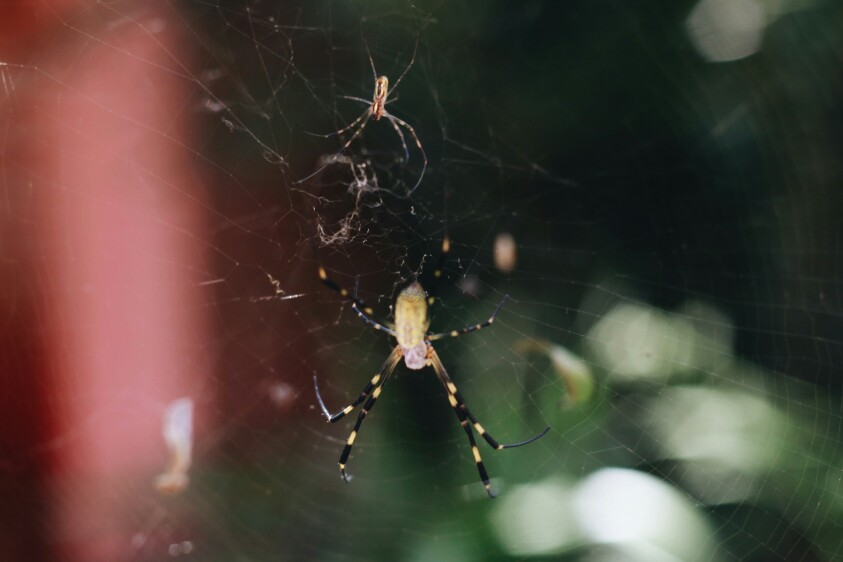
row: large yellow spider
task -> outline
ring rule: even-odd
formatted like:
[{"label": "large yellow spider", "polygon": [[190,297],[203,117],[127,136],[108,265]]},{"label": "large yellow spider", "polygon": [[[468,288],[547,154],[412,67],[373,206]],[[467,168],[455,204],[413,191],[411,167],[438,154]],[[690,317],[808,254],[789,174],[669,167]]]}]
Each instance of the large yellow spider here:
[{"label": "large yellow spider", "polygon": [[[325,269],[319,266],[319,277],[330,288],[352,302],[352,308],[365,323],[377,330],[384,331],[396,339],[397,344],[380,369],[372,378],[355,400],[337,413],[331,414],[325,405],[320,393],[316,376],[313,377],[316,395],[324,415],[330,423],[334,423],[353,411],[355,407],[368,398],[360,412],[339,459],[339,466],[343,480],[347,481],[346,464],[362,423],[380,395],[384,385],[402,358],[409,369],[416,370],[431,366],[448,393],[449,402],[466,434],[483,484],[490,497],[495,497],[471,428],[478,432],[493,449],[498,450],[526,445],[542,437],[550,428],[546,428],[540,433],[525,441],[509,444],[501,444],[488,433],[467,407],[463,398],[449,376],[431,342],[448,337],[455,337],[482,329],[491,325],[506,301],[506,296],[485,322],[454,331],[430,334],[429,327],[428,307],[434,299],[428,296],[420,283],[415,281],[402,290],[397,297],[394,310],[394,328],[376,321],[369,316],[374,312],[360,300],[329,278]],[[441,266],[451,246],[447,236],[443,241],[441,258],[434,274],[437,278],[441,276]]]}]

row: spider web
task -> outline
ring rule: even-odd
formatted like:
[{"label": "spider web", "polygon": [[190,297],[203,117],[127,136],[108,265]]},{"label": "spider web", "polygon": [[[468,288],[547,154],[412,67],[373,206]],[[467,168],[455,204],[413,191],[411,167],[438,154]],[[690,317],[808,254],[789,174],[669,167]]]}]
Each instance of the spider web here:
[{"label": "spider web", "polygon": [[[841,195],[840,26],[843,12],[828,2],[593,3],[361,2],[321,0],[314,2],[60,3],[13,10],[0,43],[0,175],[6,188],[2,208],[4,459],[3,559],[160,560],[166,556],[200,560],[345,559],[467,560],[544,558],[582,560],[833,560],[843,557],[841,465]],[[361,323],[348,303],[317,279],[319,265],[389,322],[397,293],[416,278],[436,297],[430,331],[449,331],[482,322],[509,296],[493,327],[434,344],[452,378],[484,427],[501,442],[521,441],[550,425],[550,433],[526,447],[498,452],[478,443],[500,498],[487,500],[467,441],[433,372],[397,368],[356,439],[345,484],[335,465],[357,414],[326,425],[311,385],[314,374],[332,412],[352,401],[385,360],[395,342]],[[430,162],[417,190],[424,159],[405,130],[408,159],[390,122],[369,120],[346,151],[337,152],[358,129],[325,138],[361,116],[375,88],[367,51],[378,74],[395,79],[414,61],[386,109],[413,127]],[[182,415],[192,415],[193,454],[171,458],[167,443],[183,443],[190,431],[161,434],[166,407],[181,398]],[[152,485],[170,463],[190,476],[181,494],[159,494]],[[433,276],[444,236],[453,242],[439,280]]]}]

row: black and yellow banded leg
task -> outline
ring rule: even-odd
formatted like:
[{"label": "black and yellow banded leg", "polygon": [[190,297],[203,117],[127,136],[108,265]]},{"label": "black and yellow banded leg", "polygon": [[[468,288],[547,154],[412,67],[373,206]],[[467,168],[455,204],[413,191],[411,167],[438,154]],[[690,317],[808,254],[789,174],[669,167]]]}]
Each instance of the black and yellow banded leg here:
[{"label": "black and yellow banded leg", "polygon": [[374,311],[356,296],[349,293],[347,289],[339,286],[336,281],[328,277],[328,273],[325,268],[320,266],[319,269],[319,279],[332,290],[337,293],[342,297],[349,300],[364,310],[368,314],[372,314]]},{"label": "black and yellow banded leg", "polygon": [[492,437],[478,421],[476,417],[469,410],[463,398],[454,384],[449,378],[443,381],[449,393],[449,401],[452,396],[458,406],[464,413],[467,419],[470,420],[475,430],[491,447],[497,450],[519,447],[534,442],[543,436],[549,431],[550,427],[546,427],[543,431],[532,437],[523,441],[507,444],[500,443]]},{"label": "black and yellow banded leg", "polygon": [[321,265],[318,269],[318,274],[321,281],[327,286],[344,298],[352,302],[352,308],[358,316],[363,322],[377,330],[385,332],[395,337],[395,331],[390,327],[371,318],[374,312],[373,309],[357,297],[357,291],[353,294],[338,284],[328,276],[326,270]]},{"label": "black and yellow banded leg", "polygon": [[483,462],[468,420],[462,410],[458,407],[458,403],[453,395],[449,393],[449,400],[453,409],[459,420],[462,427],[467,435],[478,471],[483,484],[490,498],[494,498],[497,494],[492,491],[489,477],[487,471]]},{"label": "black and yellow banded leg", "polygon": [[374,406],[382,390],[384,384],[388,375],[385,375],[382,381],[374,390],[369,398],[364,405],[359,414],[353,429],[348,438],[339,460],[339,466],[342,478],[348,483],[350,479],[346,472],[346,465],[355,440],[357,436],[363,421],[369,412]]},{"label": "black and yellow banded leg", "polygon": [[334,423],[342,418],[349,413],[366,398],[379,383],[383,379],[390,374],[401,359],[401,352],[399,347],[396,347],[378,371],[364,388],[360,395],[346,407],[334,414],[331,414],[325,405],[320,393],[316,374],[313,378],[316,396],[322,410],[323,414],[330,423]]},{"label": "black and yellow banded leg", "polygon": [[[433,351],[431,355],[431,363],[439,379],[448,393],[449,402],[457,415],[460,422],[469,435],[469,439],[472,444],[474,456],[482,479],[486,472],[476,448],[473,435],[468,425],[470,421],[473,427],[486,441],[492,447],[497,450],[517,447],[531,443],[546,434],[550,428],[546,428],[539,434],[521,442],[509,444],[502,444],[495,440],[476,419],[467,407],[455,384],[451,380],[437,353]],[[492,495],[488,485],[486,490]],[[483,485],[486,486],[486,480]]]},{"label": "black and yellow banded leg", "polygon": [[356,302],[352,304],[352,308],[361,320],[366,324],[379,331],[383,331],[394,337],[397,337],[396,331],[386,325],[376,321],[363,312],[358,306]]},{"label": "black and yellow banded leg", "polygon": [[324,403],[319,390],[316,375],[313,378],[316,395],[323,413],[329,423],[333,423],[337,422],[350,412],[365,399],[371,393],[373,388],[378,384],[381,378],[381,374],[377,372],[361,393],[358,398],[341,410],[334,414],[330,413]]},{"label": "black and yellow banded leg", "polygon": [[491,486],[488,474],[484,465],[465,411],[461,408],[458,400],[454,393],[450,392],[450,388],[447,384],[450,380],[442,362],[435,350],[431,350],[431,364],[440,380],[448,391],[449,402],[466,434],[472,449],[472,453],[480,476],[484,486],[490,498],[494,498],[497,495],[491,490]]},{"label": "black and yellow banded leg", "polygon": [[344,298],[350,300],[367,314],[373,314],[373,309],[369,307],[355,295],[353,295],[346,289],[337,284],[333,279],[329,278],[325,269],[326,268],[320,266],[318,269],[318,274],[321,281],[327,286]]},{"label": "black and yellow banded leg", "polygon": [[445,332],[434,334],[427,337],[428,341],[433,341],[449,337],[456,337],[480,330],[481,329],[491,326],[495,320],[498,314],[508,299],[508,295],[506,294],[493,313],[485,322],[469,326],[459,330],[453,330],[449,332]]}]

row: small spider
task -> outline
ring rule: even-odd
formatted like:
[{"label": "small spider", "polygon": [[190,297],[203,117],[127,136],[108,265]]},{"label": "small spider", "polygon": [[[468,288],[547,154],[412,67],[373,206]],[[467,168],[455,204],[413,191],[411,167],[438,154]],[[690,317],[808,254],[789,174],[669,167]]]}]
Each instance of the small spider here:
[{"label": "small spider", "polygon": [[374,94],[371,100],[350,96],[341,97],[362,103],[368,106],[362,114],[347,126],[328,134],[322,134],[308,133],[325,138],[341,134],[356,127],[357,129],[339,150],[334,155],[323,160],[323,165],[306,177],[293,183],[298,184],[305,182],[338,160],[340,156],[362,132],[370,119],[378,121],[382,118],[386,118],[394,129],[402,144],[405,162],[409,160],[409,153],[406,141],[401,127],[405,128],[411,135],[423,159],[423,166],[418,179],[407,195],[411,195],[420,184],[428,165],[428,159],[421,143],[413,127],[403,120],[389,113],[386,108],[387,104],[395,101],[397,97],[389,98],[407,74],[414,63],[418,45],[416,41],[411,60],[390,91],[388,77],[384,75],[378,77],[368,45],[364,42],[374,78]]},{"label": "small spider", "polygon": [[[431,366],[448,393],[448,398],[468,438],[481,480],[489,496],[495,497],[471,428],[478,432],[492,448],[498,450],[526,445],[542,437],[550,428],[546,428],[540,433],[525,441],[509,444],[500,444],[486,431],[467,407],[463,398],[449,376],[431,342],[448,337],[455,337],[482,329],[491,325],[508,298],[503,299],[494,312],[485,322],[469,326],[459,330],[431,334],[428,330],[429,325],[428,308],[435,299],[428,296],[420,283],[415,281],[402,290],[397,297],[394,310],[395,322],[393,327],[377,322],[369,316],[374,312],[355,296],[329,278],[325,269],[321,266],[318,271],[320,279],[330,288],[352,302],[352,307],[362,321],[377,330],[384,331],[396,339],[397,344],[382,366],[355,400],[337,413],[331,414],[325,405],[318,388],[317,377],[313,377],[316,395],[323,413],[330,423],[334,423],[353,411],[355,407],[368,398],[360,412],[339,459],[339,466],[343,480],[347,481],[346,464],[355,440],[365,417],[370,412],[379,396],[384,385],[402,358],[409,369],[416,370]],[[442,255],[434,275],[437,279],[441,276],[441,265],[451,246],[447,236],[442,243]]]}]

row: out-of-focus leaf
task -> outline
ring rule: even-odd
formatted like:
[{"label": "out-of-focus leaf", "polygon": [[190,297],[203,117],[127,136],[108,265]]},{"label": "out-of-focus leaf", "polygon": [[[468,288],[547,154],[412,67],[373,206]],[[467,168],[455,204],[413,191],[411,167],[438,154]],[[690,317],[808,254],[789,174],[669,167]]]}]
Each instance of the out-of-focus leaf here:
[{"label": "out-of-focus leaf", "polygon": [[590,400],[594,390],[594,379],[590,368],[585,361],[562,346],[543,340],[522,340],[516,344],[516,351],[523,355],[531,353],[539,353],[548,357],[555,372],[565,384],[567,392],[567,405],[571,406],[586,403]]}]

